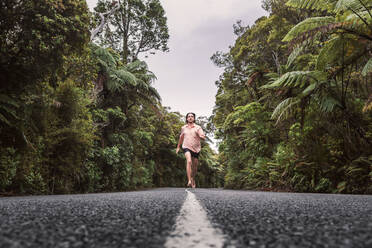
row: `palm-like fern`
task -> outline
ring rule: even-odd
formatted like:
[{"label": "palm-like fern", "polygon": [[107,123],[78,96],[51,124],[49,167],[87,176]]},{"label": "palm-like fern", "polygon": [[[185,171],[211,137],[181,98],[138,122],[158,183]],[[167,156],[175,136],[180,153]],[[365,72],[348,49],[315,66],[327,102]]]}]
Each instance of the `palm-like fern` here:
[{"label": "palm-like fern", "polygon": [[[337,94],[331,94],[333,87],[326,79],[327,75],[325,72],[332,69],[331,78],[344,73],[344,68],[358,61],[364,61],[370,55],[366,52],[372,40],[372,5],[370,0],[289,0],[286,5],[296,8],[326,11],[331,15],[328,16],[308,18],[294,26],[283,39],[283,41],[289,41],[293,44],[309,40],[315,39],[319,33],[329,34],[328,40],[319,42],[323,45],[317,58],[316,67],[317,72],[310,72],[308,71],[287,73],[272,83],[265,86],[265,88],[288,87],[299,89],[301,93],[296,95],[297,98],[310,96],[319,103],[320,110],[326,112],[331,111],[337,106],[343,105],[338,99]],[[279,117],[286,116],[283,111],[287,111],[293,105],[294,99],[287,98],[281,103],[275,111],[274,117]],[[290,66],[301,51],[304,46],[304,43],[294,49],[288,60],[287,66]],[[370,58],[362,71],[362,75],[367,77],[372,68],[372,63]],[[343,104],[347,88],[347,82],[344,86],[343,76],[341,76],[342,91],[340,97]],[[324,72],[323,74],[317,74],[320,72]],[[308,78],[307,82],[304,78]],[[305,84],[307,88],[304,89]]]},{"label": "palm-like fern", "polygon": [[338,0],[336,4],[334,9],[336,13],[343,11],[351,10],[353,12],[359,13],[365,11],[370,13],[369,10],[370,7],[371,9],[371,2],[368,0]]},{"label": "palm-like fern", "polygon": [[277,119],[277,123],[283,120],[288,118],[292,112],[298,105],[300,103],[300,99],[296,97],[289,97],[284,100],[277,105],[272,114],[271,118],[276,119]]},{"label": "palm-like fern", "polygon": [[310,9],[324,11],[328,11],[333,10],[337,2],[337,0],[290,0],[285,4],[288,6],[301,9]]},{"label": "palm-like fern", "polygon": [[334,28],[334,26],[329,24],[335,24],[336,22],[334,17],[330,16],[326,16],[322,17],[316,17],[308,18],[294,26],[287,34],[283,39],[283,41],[290,41],[302,34],[306,32],[317,30],[317,31],[321,31],[320,27],[321,28],[323,29],[323,32]]},{"label": "palm-like fern", "polygon": [[308,35],[316,33],[316,31],[325,32],[341,30],[343,31],[371,41],[372,37],[370,33],[372,30],[372,15],[371,13],[372,5],[365,0],[289,0],[286,5],[297,8],[325,10],[336,15],[332,16],[316,17],[308,18],[294,26],[283,39],[283,41],[290,41],[295,39],[302,40],[298,37]]},{"label": "palm-like fern", "polygon": [[367,76],[369,72],[370,73],[372,70],[372,58],[370,59],[369,60],[364,67],[362,71],[362,75],[365,76]]},{"label": "palm-like fern", "polygon": [[100,68],[101,73],[105,75],[106,81],[106,85],[107,89],[111,92],[117,92],[130,91],[147,100],[151,100],[153,98],[160,101],[160,96],[156,89],[151,86],[151,82],[155,79],[155,75],[149,71],[146,63],[138,60],[128,64],[122,65],[120,61],[120,56],[112,50],[106,49],[99,47],[95,47],[94,54],[98,61],[98,65]]},{"label": "palm-like fern", "polygon": [[309,84],[318,82],[326,80],[327,76],[326,73],[319,71],[291,71],[293,72],[288,72],[273,82],[269,84],[263,86],[261,87],[265,89],[280,88],[286,88],[284,87],[295,88],[297,87],[302,88],[306,88]]},{"label": "palm-like fern", "polygon": [[18,119],[18,117],[16,112],[19,105],[16,101],[5,94],[0,94],[0,122],[4,123],[9,126],[11,126],[11,119]]},{"label": "palm-like fern", "polygon": [[295,113],[298,108],[305,108],[304,99],[313,99],[318,104],[319,108],[322,112],[331,112],[336,106],[341,107],[341,103],[337,99],[336,94],[332,93],[335,86],[328,82],[327,75],[325,72],[319,71],[294,71],[286,73],[272,82],[260,88],[269,89],[297,89],[298,93],[286,98],[279,103],[273,111],[272,118],[277,120],[279,122],[290,117],[291,115]]}]

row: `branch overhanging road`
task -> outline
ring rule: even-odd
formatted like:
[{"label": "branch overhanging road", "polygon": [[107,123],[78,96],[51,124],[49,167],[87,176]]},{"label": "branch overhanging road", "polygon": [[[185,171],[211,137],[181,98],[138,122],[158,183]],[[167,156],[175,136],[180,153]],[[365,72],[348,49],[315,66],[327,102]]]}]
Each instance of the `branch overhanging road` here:
[{"label": "branch overhanging road", "polygon": [[0,198],[0,247],[372,247],[372,196],[364,195],[301,194],[293,193],[279,193],[209,189],[186,190],[181,188],[165,188],[161,189],[134,192],[99,194],[17,197],[8,197]]}]

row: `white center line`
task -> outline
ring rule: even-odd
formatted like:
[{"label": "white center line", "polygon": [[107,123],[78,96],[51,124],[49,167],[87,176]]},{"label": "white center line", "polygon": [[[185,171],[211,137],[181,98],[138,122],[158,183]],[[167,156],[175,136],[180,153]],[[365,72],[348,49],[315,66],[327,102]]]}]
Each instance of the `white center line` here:
[{"label": "white center line", "polygon": [[205,211],[198,201],[193,193],[186,189],[187,196],[185,201],[181,209],[176,221],[176,226],[174,231],[170,235],[165,243],[165,247],[169,248],[188,247],[223,247],[224,237],[221,230],[213,227],[209,221],[207,215]]}]

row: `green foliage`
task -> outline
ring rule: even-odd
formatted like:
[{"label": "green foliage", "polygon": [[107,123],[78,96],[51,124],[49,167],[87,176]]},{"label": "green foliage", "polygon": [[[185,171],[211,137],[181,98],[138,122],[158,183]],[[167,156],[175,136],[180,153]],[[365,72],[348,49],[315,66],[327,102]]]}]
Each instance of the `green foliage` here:
[{"label": "green foliage", "polygon": [[[186,177],[184,156],[174,154],[183,120],[179,114],[170,112],[160,104],[160,96],[152,84],[156,77],[148,68],[146,63],[137,59],[139,53],[157,50],[167,51],[168,30],[164,11],[159,1],[125,1],[102,33],[101,42],[112,47],[103,48],[89,42],[90,14],[84,1],[42,1],[1,1],[0,29],[0,49],[2,53],[0,60],[0,154],[0,192],[31,194],[118,191],[157,186],[183,186]],[[208,145],[204,143],[200,163],[201,173],[197,183],[206,187],[220,183],[213,174],[217,169],[215,155]],[[100,1],[96,9],[103,12],[112,1]],[[111,27],[129,29],[112,34],[108,33]],[[145,42],[138,42],[141,36]]]},{"label": "green foliage", "polygon": [[[241,32],[230,52],[222,55],[217,53],[212,58],[216,65],[226,68],[217,85],[218,89],[213,119],[216,129],[216,135],[221,140],[218,158],[225,177],[225,187],[308,192],[369,193],[372,187],[371,172],[372,130],[370,123],[371,96],[369,75],[370,59],[369,51],[371,39],[371,7],[358,0],[288,0],[284,6],[282,1],[263,0],[263,7],[270,12],[269,17],[260,17],[252,27],[240,27]],[[288,48],[293,51],[289,54],[282,48]],[[287,45],[284,41],[291,41]]]},{"label": "green foliage", "polygon": [[324,17],[314,17],[305,19],[304,21],[298,24],[291,29],[286,35],[283,39],[283,41],[290,41],[295,38],[299,35],[305,32],[313,30],[317,28],[326,26],[335,22],[335,18],[330,16],[326,16]]},{"label": "green foliage", "polygon": [[10,123],[14,122],[14,119],[19,119],[16,112],[19,107],[19,103],[17,103],[17,101],[7,95],[3,94],[0,94],[0,122],[1,122],[9,126],[13,125]]},{"label": "green foliage", "polygon": [[74,82],[66,81],[58,86],[56,90],[56,100],[60,103],[55,107],[48,109],[47,116],[48,125],[45,130],[45,139],[44,137],[45,148],[44,152],[48,158],[43,162],[49,168],[47,173],[43,175],[47,181],[51,191],[63,193],[73,192],[82,179],[84,173],[85,161],[87,157],[95,139],[91,116],[87,107],[89,103],[83,90],[75,86]]},{"label": "green foliage", "polygon": [[371,60],[370,58],[364,67],[362,73],[363,76],[368,76],[366,75],[372,71],[372,57]]},{"label": "green foliage", "polygon": [[[132,62],[138,59],[138,54],[156,51],[168,51],[167,43],[169,38],[167,23],[165,12],[159,0],[142,0],[140,1],[134,0],[121,1],[119,10],[114,13],[109,22],[106,23],[103,30],[99,35],[98,39],[101,45],[105,47],[109,46],[121,54],[121,58],[124,63]],[[112,1],[104,0],[99,0],[95,9],[95,17],[98,22],[100,19],[97,13],[103,13],[113,8]]]},{"label": "green foliage", "polygon": [[285,4],[288,6],[303,9],[309,9],[326,10],[330,10],[334,5],[335,0],[290,0]]},{"label": "green foliage", "polygon": [[89,18],[88,9],[85,1],[81,0],[70,0],[59,2],[50,0],[32,1],[23,1],[19,2],[11,0],[1,1],[0,8],[0,28],[2,31],[0,37],[0,49],[2,52],[0,63],[0,91],[13,89],[11,90],[23,89],[27,85],[33,85],[37,81],[53,73],[62,65],[64,56],[68,56],[73,53],[80,53],[89,38]]},{"label": "green foliage", "polygon": [[0,189],[4,189],[11,184],[16,174],[17,166],[19,165],[20,161],[20,157],[17,153],[16,155],[16,150],[12,148],[4,148],[0,150]]},{"label": "green foliage", "polygon": [[258,102],[253,102],[249,104],[235,108],[235,111],[228,115],[223,127],[224,139],[223,146],[219,148],[222,153],[229,154],[229,158],[227,162],[228,168],[225,178],[226,187],[242,187],[247,184],[245,180],[249,180],[249,176],[245,176],[254,170],[256,164],[265,159],[271,156],[271,152],[275,143],[276,136],[273,125],[270,121],[270,115]]}]

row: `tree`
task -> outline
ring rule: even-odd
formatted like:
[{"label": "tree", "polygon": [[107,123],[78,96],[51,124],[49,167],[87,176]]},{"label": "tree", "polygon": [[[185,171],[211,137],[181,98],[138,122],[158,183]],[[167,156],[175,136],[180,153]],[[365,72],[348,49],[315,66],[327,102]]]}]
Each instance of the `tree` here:
[{"label": "tree", "polygon": [[[167,23],[167,19],[165,16],[165,12],[159,0],[119,0],[120,9],[114,13],[109,22],[106,23],[103,30],[99,35],[98,41],[104,46],[109,46],[120,53],[124,63],[135,61],[140,53],[152,53],[157,50],[164,51],[168,51],[167,42],[169,38]],[[101,13],[107,12],[114,4],[108,0],[99,0],[95,9],[96,12]]]},{"label": "tree", "polygon": [[[66,186],[65,192],[70,192],[81,175],[87,153],[93,141],[91,121],[87,108],[86,94],[81,88],[89,88],[88,84],[91,79],[88,72],[80,73],[78,71],[88,65],[86,46],[89,40],[89,13],[85,0],[74,0],[58,1],[46,0],[36,1],[32,0],[18,1],[5,0],[0,2],[0,48],[1,52],[0,65],[0,155],[1,159],[0,166],[1,173],[14,176],[1,185],[17,192],[52,192],[54,179],[52,171],[61,171],[66,164],[73,165],[72,170],[64,174],[57,174],[66,180],[61,182],[62,188]],[[57,150],[59,145],[70,148]],[[60,109],[71,110],[61,113]],[[16,164],[15,171],[10,167]],[[71,146],[76,148],[72,154]],[[66,92],[67,98],[63,97]]]},{"label": "tree", "polygon": [[52,1],[48,0],[35,1],[31,0],[21,1],[5,0],[0,2],[0,30],[2,30],[0,37],[0,49],[2,53],[0,61],[0,93],[5,90],[16,91],[22,89],[26,86],[41,80],[46,76],[54,73],[63,62],[63,56],[67,56],[75,52],[78,53],[82,51],[84,46],[89,39],[89,20],[88,9],[85,1],[81,0]]}]

